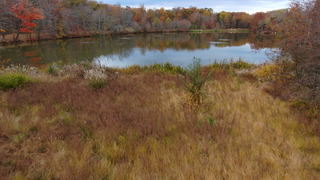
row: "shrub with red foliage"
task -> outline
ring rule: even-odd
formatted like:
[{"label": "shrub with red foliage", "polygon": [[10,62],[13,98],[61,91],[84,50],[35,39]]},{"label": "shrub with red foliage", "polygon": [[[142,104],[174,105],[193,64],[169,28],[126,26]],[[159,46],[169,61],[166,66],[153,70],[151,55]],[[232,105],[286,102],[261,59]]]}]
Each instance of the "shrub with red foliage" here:
[{"label": "shrub with red foliage", "polygon": [[281,69],[280,73],[278,73],[278,79],[275,83],[275,88],[279,88],[278,95],[286,99],[289,99],[304,104],[309,104],[313,108],[320,109],[320,43],[320,0],[311,0],[313,1],[302,2],[295,2],[291,3],[286,19],[279,27],[278,39],[284,40],[278,44],[281,52],[275,61]]}]

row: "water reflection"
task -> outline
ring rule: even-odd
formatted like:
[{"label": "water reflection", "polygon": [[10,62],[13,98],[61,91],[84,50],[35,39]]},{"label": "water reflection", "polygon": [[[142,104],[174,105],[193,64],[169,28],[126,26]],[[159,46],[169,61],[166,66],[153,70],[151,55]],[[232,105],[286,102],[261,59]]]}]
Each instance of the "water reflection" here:
[{"label": "water reflection", "polygon": [[95,38],[89,38],[49,41],[30,44],[6,46],[0,49],[0,61],[4,65],[8,65],[12,63],[25,65],[26,64],[39,67],[43,67],[50,63],[56,62],[73,63],[82,61],[99,62],[108,66],[116,66],[121,67],[134,64],[148,64],[156,62],[170,62],[176,65],[186,66],[191,62],[193,57],[201,58],[203,64],[208,64],[216,59],[220,60],[225,59],[241,57],[248,61],[257,63],[266,61],[267,59],[263,50],[257,53],[253,52],[256,48],[273,48],[275,45],[273,38],[269,37],[258,36],[251,34],[234,34],[212,33],[171,33],[167,34],[144,34],[120,36]]}]

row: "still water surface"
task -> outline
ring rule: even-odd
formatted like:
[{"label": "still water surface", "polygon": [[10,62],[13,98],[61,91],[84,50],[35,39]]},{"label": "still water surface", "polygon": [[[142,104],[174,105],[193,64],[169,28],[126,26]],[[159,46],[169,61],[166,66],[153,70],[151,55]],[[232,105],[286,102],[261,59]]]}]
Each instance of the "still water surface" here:
[{"label": "still water surface", "polygon": [[84,61],[100,63],[103,65],[113,67],[123,67],[134,64],[147,65],[155,62],[160,63],[169,62],[175,65],[187,66],[192,61],[193,57],[200,58],[203,66],[211,63],[215,60],[221,60],[233,58],[237,59],[240,57],[246,61],[256,63],[260,63],[264,62],[268,59],[264,52],[269,48],[265,48],[257,53],[254,48],[257,43],[271,40],[264,37],[258,37],[252,34],[202,33],[171,33],[169,34],[143,34],[115,36],[111,37],[88,38],[48,41],[36,42],[32,44],[14,45],[0,47],[0,61],[4,65],[14,64],[29,65],[40,67],[54,62],[73,63]]}]

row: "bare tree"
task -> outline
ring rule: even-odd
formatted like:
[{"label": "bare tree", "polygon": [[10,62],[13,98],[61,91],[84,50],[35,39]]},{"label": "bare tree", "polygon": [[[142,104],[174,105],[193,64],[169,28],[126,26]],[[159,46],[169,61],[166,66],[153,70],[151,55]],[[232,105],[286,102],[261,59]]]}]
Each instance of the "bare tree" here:
[{"label": "bare tree", "polygon": [[121,23],[125,28],[131,26],[132,26],[133,21],[134,17],[131,11],[132,10],[126,9],[122,9],[121,16]]}]

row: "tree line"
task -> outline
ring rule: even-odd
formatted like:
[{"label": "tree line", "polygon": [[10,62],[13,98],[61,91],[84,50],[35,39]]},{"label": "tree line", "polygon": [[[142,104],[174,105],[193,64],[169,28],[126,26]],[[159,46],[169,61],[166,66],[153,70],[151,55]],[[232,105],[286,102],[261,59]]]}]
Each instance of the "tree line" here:
[{"label": "tree line", "polygon": [[218,13],[211,8],[204,8],[190,7],[188,8],[180,7],[169,9],[159,8],[161,9],[146,9],[143,4],[139,8],[123,7],[119,4],[115,5],[105,4],[87,0],[0,0],[0,31],[3,37],[7,34],[16,33],[13,39],[18,40],[20,33],[37,34],[37,38],[40,39],[42,34],[59,38],[67,36],[82,36],[88,33],[105,34],[111,32],[124,32],[129,30],[146,32],[153,31],[187,31],[190,29],[220,29],[239,28],[252,29],[253,32],[268,30],[274,31],[277,24],[282,22],[284,18],[285,10],[281,10],[264,13],[262,12],[251,15],[244,12],[227,12],[223,11]]}]

